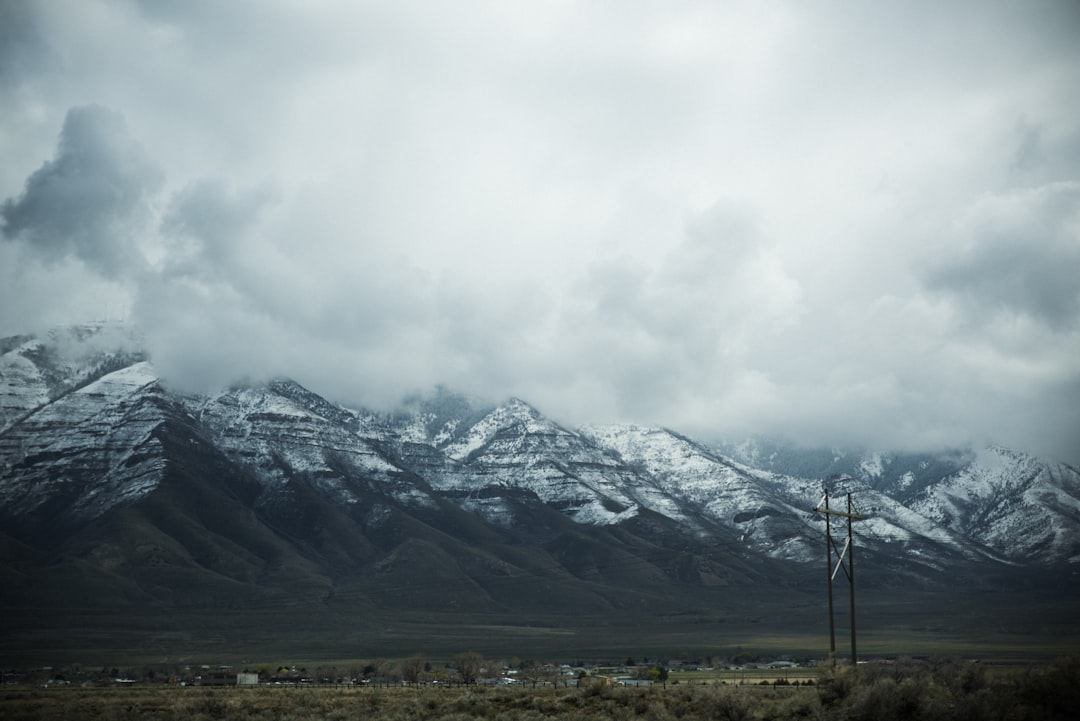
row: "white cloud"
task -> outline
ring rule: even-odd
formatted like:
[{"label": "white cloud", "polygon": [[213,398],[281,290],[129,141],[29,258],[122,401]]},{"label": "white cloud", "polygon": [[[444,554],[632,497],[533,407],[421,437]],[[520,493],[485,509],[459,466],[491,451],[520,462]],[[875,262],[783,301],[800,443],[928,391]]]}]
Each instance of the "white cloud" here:
[{"label": "white cloud", "polygon": [[[94,306],[121,307],[146,326],[162,367],[184,385],[218,384],[238,375],[285,373],[344,401],[383,404],[439,382],[479,395],[519,394],[565,421],[630,419],[670,424],[699,434],[778,430],[805,440],[924,446],[988,439],[1076,459],[1078,390],[1076,185],[1080,180],[1080,53],[1073,38],[1080,19],[1071,2],[864,5],[782,2],[643,4],[344,3],[84,2],[5,6],[0,61],[0,198],[6,198],[0,333],[102,315]],[[72,181],[71,125],[91,115],[101,121],[87,143],[100,151],[83,184]],[[60,203],[58,198],[92,199],[96,188],[129,188],[109,202]]]}]

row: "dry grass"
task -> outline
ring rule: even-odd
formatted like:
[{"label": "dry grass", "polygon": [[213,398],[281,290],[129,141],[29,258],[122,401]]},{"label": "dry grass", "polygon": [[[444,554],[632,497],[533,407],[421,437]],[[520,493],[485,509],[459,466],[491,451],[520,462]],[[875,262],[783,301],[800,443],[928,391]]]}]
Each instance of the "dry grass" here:
[{"label": "dry grass", "polygon": [[299,687],[215,688],[134,687],[119,689],[50,689],[9,687],[0,693],[0,719],[15,721],[56,721],[67,719],[114,721],[191,720],[225,719],[243,721],[274,719],[285,721],[343,720],[388,721],[592,721],[596,719],[663,721],[678,719],[718,721],[749,721],[753,719],[871,719],[878,721],[1037,719],[1071,719],[1080,702],[1080,659],[1068,658],[1047,665],[1003,672],[965,663],[847,668],[825,671],[813,686],[724,685],[675,685],[640,688],[593,684],[576,688],[474,687],[311,688]]},{"label": "dry grass", "polygon": [[48,721],[64,719],[123,721],[171,719],[198,721],[212,719],[305,721],[359,719],[385,721],[471,721],[485,718],[500,721],[551,721],[596,719],[745,718],[750,707],[801,705],[809,708],[817,704],[815,691],[807,689],[752,687],[723,687],[613,688],[598,686],[566,689],[486,688],[262,688],[250,689],[220,688],[30,689],[6,692],[0,698],[0,718],[13,721]]}]

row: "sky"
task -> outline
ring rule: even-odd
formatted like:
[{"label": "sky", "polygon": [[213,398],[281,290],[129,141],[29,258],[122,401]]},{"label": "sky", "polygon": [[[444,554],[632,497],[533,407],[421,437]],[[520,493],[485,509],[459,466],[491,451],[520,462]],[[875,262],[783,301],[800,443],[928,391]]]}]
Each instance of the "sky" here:
[{"label": "sky", "polygon": [[768,434],[807,444],[925,451],[966,444],[1001,444],[1080,465],[1080,23],[1080,4],[1069,0],[864,2],[817,1],[685,2],[234,0],[0,0],[0,336],[101,319],[123,319],[140,327],[164,381],[184,391],[209,391],[240,380],[285,375],[344,405],[383,409],[440,385],[484,400],[518,396],[565,424],[629,422],[664,425],[702,439]]}]

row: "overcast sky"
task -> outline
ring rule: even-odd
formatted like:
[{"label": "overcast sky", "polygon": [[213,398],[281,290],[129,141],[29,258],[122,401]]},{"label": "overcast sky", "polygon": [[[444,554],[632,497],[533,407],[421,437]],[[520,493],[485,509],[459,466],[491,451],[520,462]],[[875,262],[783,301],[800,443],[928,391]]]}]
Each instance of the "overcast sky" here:
[{"label": "overcast sky", "polygon": [[142,325],[161,373],[181,389],[211,389],[243,376],[288,375],[336,401],[382,409],[437,384],[494,401],[516,394],[562,423],[631,421],[667,425],[700,438],[770,432],[804,442],[915,449],[994,441],[1080,464],[1080,2],[1039,0],[950,2],[517,2],[193,1],[0,0],[0,335],[65,323],[123,317]]}]

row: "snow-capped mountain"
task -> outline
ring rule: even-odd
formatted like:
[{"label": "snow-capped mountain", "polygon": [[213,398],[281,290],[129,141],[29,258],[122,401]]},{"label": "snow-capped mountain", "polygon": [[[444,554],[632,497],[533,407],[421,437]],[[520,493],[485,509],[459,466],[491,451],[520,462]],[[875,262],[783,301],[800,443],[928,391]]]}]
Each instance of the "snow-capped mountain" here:
[{"label": "snow-capped mountain", "polygon": [[[681,499],[683,505],[700,509],[707,517],[733,530],[746,545],[777,559],[813,563],[821,556],[821,541],[825,533],[824,516],[813,510],[821,499],[824,483],[820,480],[781,475],[744,466],[682,436],[666,429],[617,426],[590,430],[594,438],[658,479],[669,497]],[[866,550],[894,557],[896,567],[919,563],[938,568],[956,564],[961,557],[973,560],[1004,560],[992,551],[948,529],[933,518],[909,508],[855,478],[833,484],[835,490],[857,496],[856,511],[865,517],[858,525],[859,542]]]},{"label": "snow-capped mountain", "polygon": [[911,509],[952,529],[1003,553],[1019,562],[1047,565],[1080,563],[1080,540],[1077,536],[1077,525],[1080,520],[1080,474],[1069,466],[1045,462],[1023,453],[996,447],[980,451],[969,465],[933,485],[926,486],[910,504]]},{"label": "snow-capped mountain", "polygon": [[[879,510],[873,498],[883,496],[926,521],[948,531],[953,537],[981,545],[1003,559],[1027,565],[1074,566],[1080,559],[1077,530],[1080,519],[1080,473],[1070,466],[1001,447],[954,450],[923,454],[849,451],[834,449],[802,449],[764,440],[717,444],[717,448],[729,456],[781,475],[793,474],[824,478],[844,477],[864,490],[859,495],[859,507]],[[867,496],[867,490],[880,494]]]},{"label": "snow-capped mountain", "polygon": [[[284,378],[198,397],[175,394],[159,379],[132,329],[118,324],[101,324],[0,340],[0,527],[4,608],[57,604],[57,592],[90,606],[311,604],[324,608],[602,609],[717,603],[718,595],[751,588],[800,589],[819,577],[824,547],[824,517],[813,510],[827,484],[835,498],[850,493],[860,514],[855,543],[868,585],[1006,584],[1023,567],[1073,574],[1080,559],[1080,472],[1002,448],[931,456],[803,451],[761,442],[708,446],[668,429],[642,426],[562,427],[519,398],[484,408],[442,389],[391,414],[344,408]],[[439,594],[410,592],[438,587]]]}]

